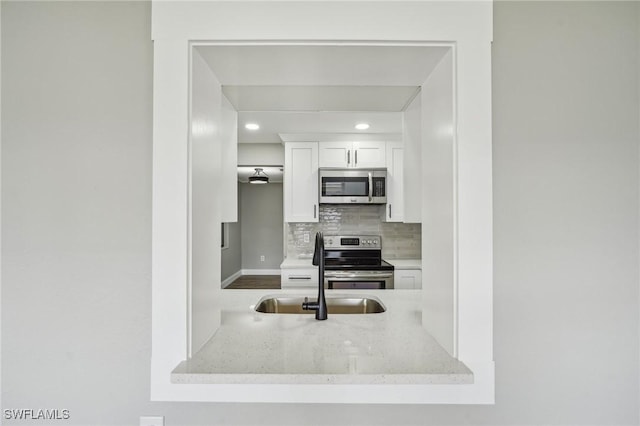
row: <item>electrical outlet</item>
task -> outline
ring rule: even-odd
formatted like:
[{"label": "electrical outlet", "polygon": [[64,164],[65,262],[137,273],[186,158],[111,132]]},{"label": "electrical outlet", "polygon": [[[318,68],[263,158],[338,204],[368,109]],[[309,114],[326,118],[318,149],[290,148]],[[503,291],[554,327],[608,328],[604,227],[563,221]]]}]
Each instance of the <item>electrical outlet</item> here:
[{"label": "electrical outlet", "polygon": [[141,416],[140,419],[140,426],[164,426],[164,417],[162,416]]},{"label": "electrical outlet", "polygon": [[263,262],[265,261],[265,256],[263,255],[260,256],[260,261]]},{"label": "electrical outlet", "polygon": [[303,239],[305,243],[309,243],[310,239],[310,236],[308,232],[305,232],[303,235]]}]

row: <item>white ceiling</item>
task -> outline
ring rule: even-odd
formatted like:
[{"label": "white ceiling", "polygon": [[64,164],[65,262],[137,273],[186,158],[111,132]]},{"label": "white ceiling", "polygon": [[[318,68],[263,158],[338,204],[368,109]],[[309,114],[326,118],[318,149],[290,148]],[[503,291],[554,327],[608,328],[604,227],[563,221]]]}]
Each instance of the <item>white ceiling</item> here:
[{"label": "white ceiling", "polygon": [[[316,134],[318,138],[313,140],[333,140],[333,134],[351,134],[355,135],[370,134],[402,134],[402,113],[398,112],[304,112],[240,111],[238,115],[238,138],[241,143],[279,143],[283,140],[280,134]],[[355,124],[361,122],[368,122],[371,126],[367,131],[359,131],[354,128]],[[247,123],[259,123],[261,128],[257,131],[248,130],[243,126]]]},{"label": "white ceiling", "polygon": [[406,107],[407,101],[413,98],[419,89],[415,86],[223,86],[222,91],[237,111],[383,111],[401,111]]},{"label": "white ceiling", "polygon": [[205,46],[197,48],[216,75],[222,85],[250,86],[420,86],[425,80],[449,48],[445,47],[367,46],[298,46],[269,45],[265,46]]},{"label": "white ceiling", "polygon": [[[311,140],[335,140],[340,134],[343,139],[348,137],[378,139],[390,134],[402,134],[402,112],[419,91],[420,87],[447,51],[446,47],[368,46],[286,46],[282,45],[246,46],[234,45],[230,46],[200,46],[196,48],[207,62],[222,85],[224,93],[238,112],[239,143],[281,143],[283,135],[305,134]],[[354,127],[357,122],[368,122],[371,128],[365,131],[357,131]],[[243,127],[248,121],[261,125],[258,131],[248,131]]]}]

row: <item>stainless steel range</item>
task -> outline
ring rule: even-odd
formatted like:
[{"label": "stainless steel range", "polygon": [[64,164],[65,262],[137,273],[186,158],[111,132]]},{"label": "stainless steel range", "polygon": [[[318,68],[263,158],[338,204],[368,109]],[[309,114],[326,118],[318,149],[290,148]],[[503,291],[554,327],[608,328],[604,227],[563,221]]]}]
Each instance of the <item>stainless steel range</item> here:
[{"label": "stainless steel range", "polygon": [[329,289],[393,289],[394,266],[381,259],[381,237],[369,235],[357,236],[327,236],[323,237],[325,242],[325,286]]}]

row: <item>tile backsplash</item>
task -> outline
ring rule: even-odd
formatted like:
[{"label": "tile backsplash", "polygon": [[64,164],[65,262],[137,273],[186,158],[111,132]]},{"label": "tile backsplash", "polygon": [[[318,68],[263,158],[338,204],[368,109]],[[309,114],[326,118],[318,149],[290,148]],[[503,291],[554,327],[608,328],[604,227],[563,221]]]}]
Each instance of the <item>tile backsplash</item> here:
[{"label": "tile backsplash", "polygon": [[[315,232],[321,231],[326,235],[382,235],[382,256],[386,259],[412,259],[421,257],[421,224],[387,223],[382,220],[384,216],[384,205],[320,205],[319,214],[319,223],[287,223],[285,227],[287,232],[287,257],[300,258],[309,258],[313,256]],[[309,242],[304,242],[304,234],[309,233]]]}]

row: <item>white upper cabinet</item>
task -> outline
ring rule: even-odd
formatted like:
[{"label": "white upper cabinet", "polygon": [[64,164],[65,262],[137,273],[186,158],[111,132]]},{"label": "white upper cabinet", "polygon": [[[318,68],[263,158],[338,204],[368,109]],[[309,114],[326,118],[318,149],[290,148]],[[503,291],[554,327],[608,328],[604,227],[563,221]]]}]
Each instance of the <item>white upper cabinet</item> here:
[{"label": "white upper cabinet", "polygon": [[422,175],[423,166],[422,161],[422,113],[421,96],[416,96],[404,112],[403,123],[404,160],[403,164],[404,172],[403,190],[404,198],[404,221],[408,223],[422,223],[422,193],[424,182]]},{"label": "white upper cabinet", "polygon": [[352,156],[351,152],[352,148],[352,142],[319,142],[319,167],[338,167],[343,168],[352,167]]},{"label": "white upper cabinet", "polygon": [[319,167],[352,168],[377,168],[386,166],[386,162],[385,141],[363,141],[359,142],[319,142]]},{"label": "white upper cabinet", "polygon": [[221,222],[238,222],[238,181],[237,177],[238,151],[237,120],[237,112],[226,97],[222,95],[221,103],[220,128],[221,156],[221,161],[222,179],[225,184],[220,186],[221,202]]},{"label": "white upper cabinet", "polygon": [[385,167],[386,163],[385,142],[375,141],[370,141],[368,142],[353,142],[354,167],[361,168],[370,168]]},{"label": "white upper cabinet", "polygon": [[284,222],[318,222],[318,142],[287,142],[285,146],[284,187]]},{"label": "white upper cabinet", "polygon": [[385,213],[385,222],[403,222],[404,218],[404,187],[403,183],[404,169],[404,151],[402,142],[386,142],[386,149],[387,185],[387,203]]}]

